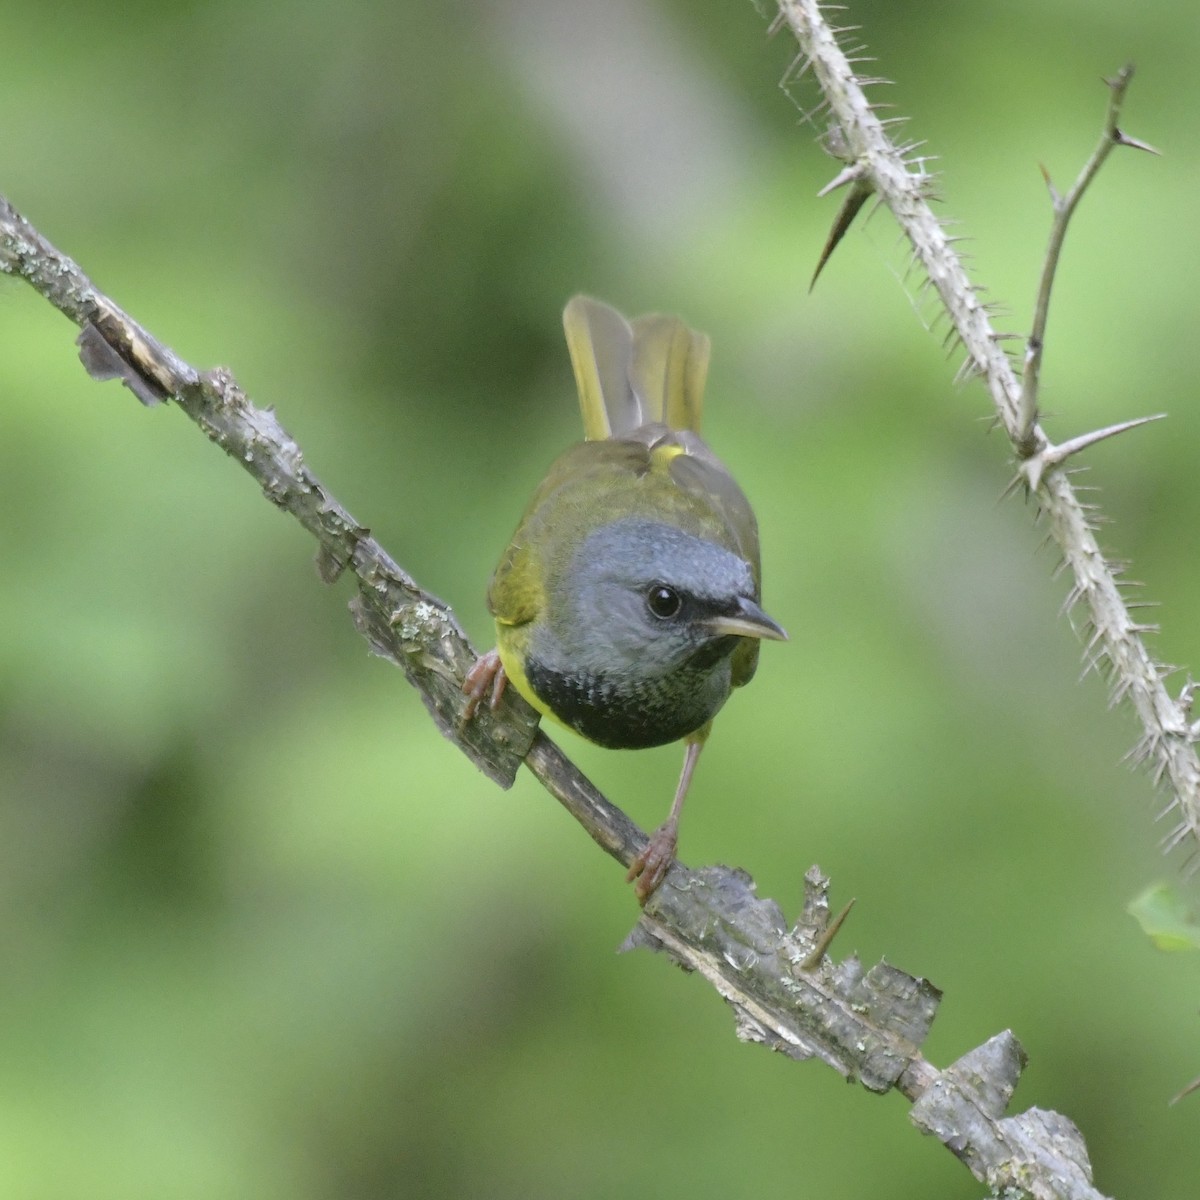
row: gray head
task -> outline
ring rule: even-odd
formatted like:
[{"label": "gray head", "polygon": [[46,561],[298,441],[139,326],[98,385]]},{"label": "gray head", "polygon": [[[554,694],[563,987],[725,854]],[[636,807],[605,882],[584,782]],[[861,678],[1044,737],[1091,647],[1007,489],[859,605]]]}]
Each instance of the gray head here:
[{"label": "gray head", "polygon": [[647,677],[662,676],[686,664],[702,666],[707,657],[713,664],[732,653],[738,636],[780,638],[787,635],[757,606],[758,590],[749,564],[725,548],[660,521],[630,517],[598,528],[583,541],[552,596],[548,620],[558,650],[576,671]]}]

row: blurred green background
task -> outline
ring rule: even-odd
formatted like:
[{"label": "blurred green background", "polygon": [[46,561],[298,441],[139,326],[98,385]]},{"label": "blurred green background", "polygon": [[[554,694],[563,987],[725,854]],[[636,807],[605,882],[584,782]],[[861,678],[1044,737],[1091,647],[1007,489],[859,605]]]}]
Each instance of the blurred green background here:
[{"label": "blurred green background", "polygon": [[[451,602],[481,648],[491,640],[482,591],[522,505],[550,459],[579,432],[559,309],[581,289],[631,310],[678,310],[714,338],[706,433],[755,501],[763,533],[766,604],[792,632],[718,721],[682,826],[685,861],[741,864],[794,917],[806,867],[818,861],[857,908],[836,946],[930,977],[947,995],[926,1050],[941,1065],[1009,1026],[1032,1057],[1016,1103],[1062,1109],[1085,1130],[1102,1192],[1139,1199],[1195,1193],[1200,1096],[1168,1109],[1167,1098],[1200,1071],[1197,958],[1158,954],[1123,910],[1133,895],[1183,862],[1160,858],[1152,784],[1119,762],[1138,734],[1093,677],[1078,685],[1080,643],[1056,611],[1068,587],[1021,500],[998,500],[1012,472],[980,386],[962,387],[901,278],[908,260],[884,211],[854,231],[811,296],[807,281],[839,200],[814,198],[836,169],[776,85],[793,48],[745,0],[239,3],[0,5],[0,190],[156,334],[197,365],[230,364],[258,404],[275,406],[325,483],[421,582]],[[945,1150],[910,1129],[905,1105],[735,1041],[729,1016],[709,988],[646,954],[614,955],[636,914],[621,874],[527,776],[501,794],[440,738],[398,672],[368,656],[345,611],[350,588],[317,583],[309,540],[174,409],[144,410],[117,385],[94,386],[76,362],[70,326],[21,283],[1,282],[0,303],[0,1197],[117,1198],[892,1196],[976,1197],[983,1191]],[[1172,418],[1087,456],[1112,524],[1103,537],[1162,604],[1157,652],[1168,662],[1200,665],[1194,215],[1200,172],[1200,10],[1183,0],[1016,0],[1006,5],[851,3],[909,132],[940,157],[943,198],[1010,330],[1026,330],[1050,216],[1038,162],[1065,188],[1100,133],[1106,71],[1138,61],[1124,124],[1167,156],[1117,152],[1080,211],[1062,265],[1043,378],[1052,437],[1166,408]],[[604,753],[563,734],[569,753],[645,827],[665,814],[680,752]]]}]

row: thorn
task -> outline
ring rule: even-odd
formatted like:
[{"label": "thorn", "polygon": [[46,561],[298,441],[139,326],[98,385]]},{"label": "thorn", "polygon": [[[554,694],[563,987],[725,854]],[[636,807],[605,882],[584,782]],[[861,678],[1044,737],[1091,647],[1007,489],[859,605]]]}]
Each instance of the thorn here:
[{"label": "thorn", "polygon": [[998,503],[1008,499],[1026,482],[1022,473],[1018,472],[1010,481],[1006,486],[998,499]]},{"label": "thorn", "polygon": [[[968,354],[955,373],[952,381],[955,386],[963,386],[973,378],[982,377],[984,371],[975,361],[972,356]],[[956,345],[951,347],[947,353],[947,357],[961,347],[961,341]]]},{"label": "thorn", "polygon": [[1101,674],[1102,665],[1107,657],[1107,649],[1102,647],[1098,653],[1093,658],[1086,660],[1083,668],[1078,678],[1077,682],[1082,683],[1086,680],[1087,676],[1093,672]]},{"label": "thorn", "polygon": [[1160,846],[1164,854],[1169,854],[1183,842],[1190,831],[1190,827],[1186,822],[1182,822],[1160,841]]},{"label": "thorn", "polygon": [[[1158,734],[1148,734],[1140,738],[1130,750],[1120,760],[1133,766],[1137,766],[1145,762],[1154,752],[1157,746]],[[1171,804],[1160,814],[1159,819],[1171,810],[1171,808],[1178,804],[1178,798],[1174,797]]]},{"label": "thorn", "polygon": [[1168,1102],[1169,1106],[1173,1106],[1180,1101],[1200,1088],[1200,1078],[1197,1078],[1177,1092]]},{"label": "thorn", "polygon": [[1179,807],[1180,802],[1178,796],[1173,795],[1165,807],[1158,813],[1154,819],[1156,823],[1162,820],[1173,811]]},{"label": "thorn", "polygon": [[1123,91],[1127,88],[1136,68],[1133,63],[1128,63],[1119,69],[1114,77],[1101,77],[1103,82],[1111,91]]},{"label": "thorn", "polygon": [[1061,197],[1054,185],[1050,175],[1046,167],[1040,162],[1038,166],[1051,197],[1054,207],[1057,208],[1061,202]]},{"label": "thorn", "polygon": [[1147,142],[1131,137],[1118,128],[1113,130],[1113,140],[1116,144],[1149,153],[1155,156],[1162,156],[1162,152]]},{"label": "thorn", "polygon": [[1075,607],[1084,597],[1084,588],[1081,588],[1077,582],[1074,587],[1067,592],[1067,597],[1058,608],[1058,616],[1069,618]]},{"label": "thorn", "polygon": [[[819,276],[836,248],[873,191],[872,184],[863,178],[860,170],[857,177],[853,179],[852,186],[835,218],[830,233],[822,250],[810,283],[809,291],[812,291]],[[824,191],[830,190],[830,184]]]},{"label": "thorn", "polygon": [[845,167],[828,183],[818,191],[817,198],[823,198],[838,188],[857,181],[863,176],[864,170],[861,163],[855,162]]},{"label": "thorn", "polygon": [[801,52],[791,62],[785,70],[779,86],[786,89],[791,83],[799,81],[811,67],[812,57]]},{"label": "thorn", "polygon": [[1045,463],[1040,455],[1035,455],[1020,465],[1019,472],[1024,478],[1030,491],[1035,493],[1040,485],[1045,468]]},{"label": "thorn", "polygon": [[1025,460],[1019,469],[1026,474],[1032,490],[1036,491],[1046,470],[1058,466],[1071,456],[1101,441],[1152,422],[1165,418],[1167,414],[1161,413],[1112,425],[1072,439],[1057,445],[1051,444]]},{"label": "thorn", "polygon": [[800,964],[803,970],[813,970],[818,966],[825,955],[833,939],[836,935],[856,902],[853,897],[828,925],[810,953]]},{"label": "thorn", "polygon": [[807,124],[816,125],[817,119],[822,113],[828,109],[829,103],[827,99],[823,98],[820,102],[810,109],[801,111],[801,115],[800,124]]},{"label": "thorn", "polygon": [[882,208],[886,207],[881,197],[876,197],[864,219],[863,226],[865,228],[869,226],[876,213]]}]

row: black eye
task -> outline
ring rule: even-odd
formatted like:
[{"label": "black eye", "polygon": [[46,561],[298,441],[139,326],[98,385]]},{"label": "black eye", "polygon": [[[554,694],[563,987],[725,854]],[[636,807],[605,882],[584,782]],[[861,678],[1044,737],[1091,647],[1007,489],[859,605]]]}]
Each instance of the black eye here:
[{"label": "black eye", "polygon": [[682,600],[678,592],[668,586],[661,584],[654,584],[647,593],[647,604],[651,612],[655,617],[665,620],[670,619],[678,615],[682,607]]}]

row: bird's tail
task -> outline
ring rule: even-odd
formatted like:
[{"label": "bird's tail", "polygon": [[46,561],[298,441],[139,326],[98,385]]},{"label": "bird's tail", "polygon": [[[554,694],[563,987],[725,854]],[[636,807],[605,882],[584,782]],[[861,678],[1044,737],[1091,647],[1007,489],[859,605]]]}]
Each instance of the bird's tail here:
[{"label": "bird's tail", "polygon": [[703,395],[711,347],[707,336],[693,330],[677,317],[650,313],[628,322],[615,308],[589,297],[577,295],[567,303],[562,317],[577,385],[586,439],[595,440],[619,436],[648,423],[662,423],[675,430],[700,431]]}]

